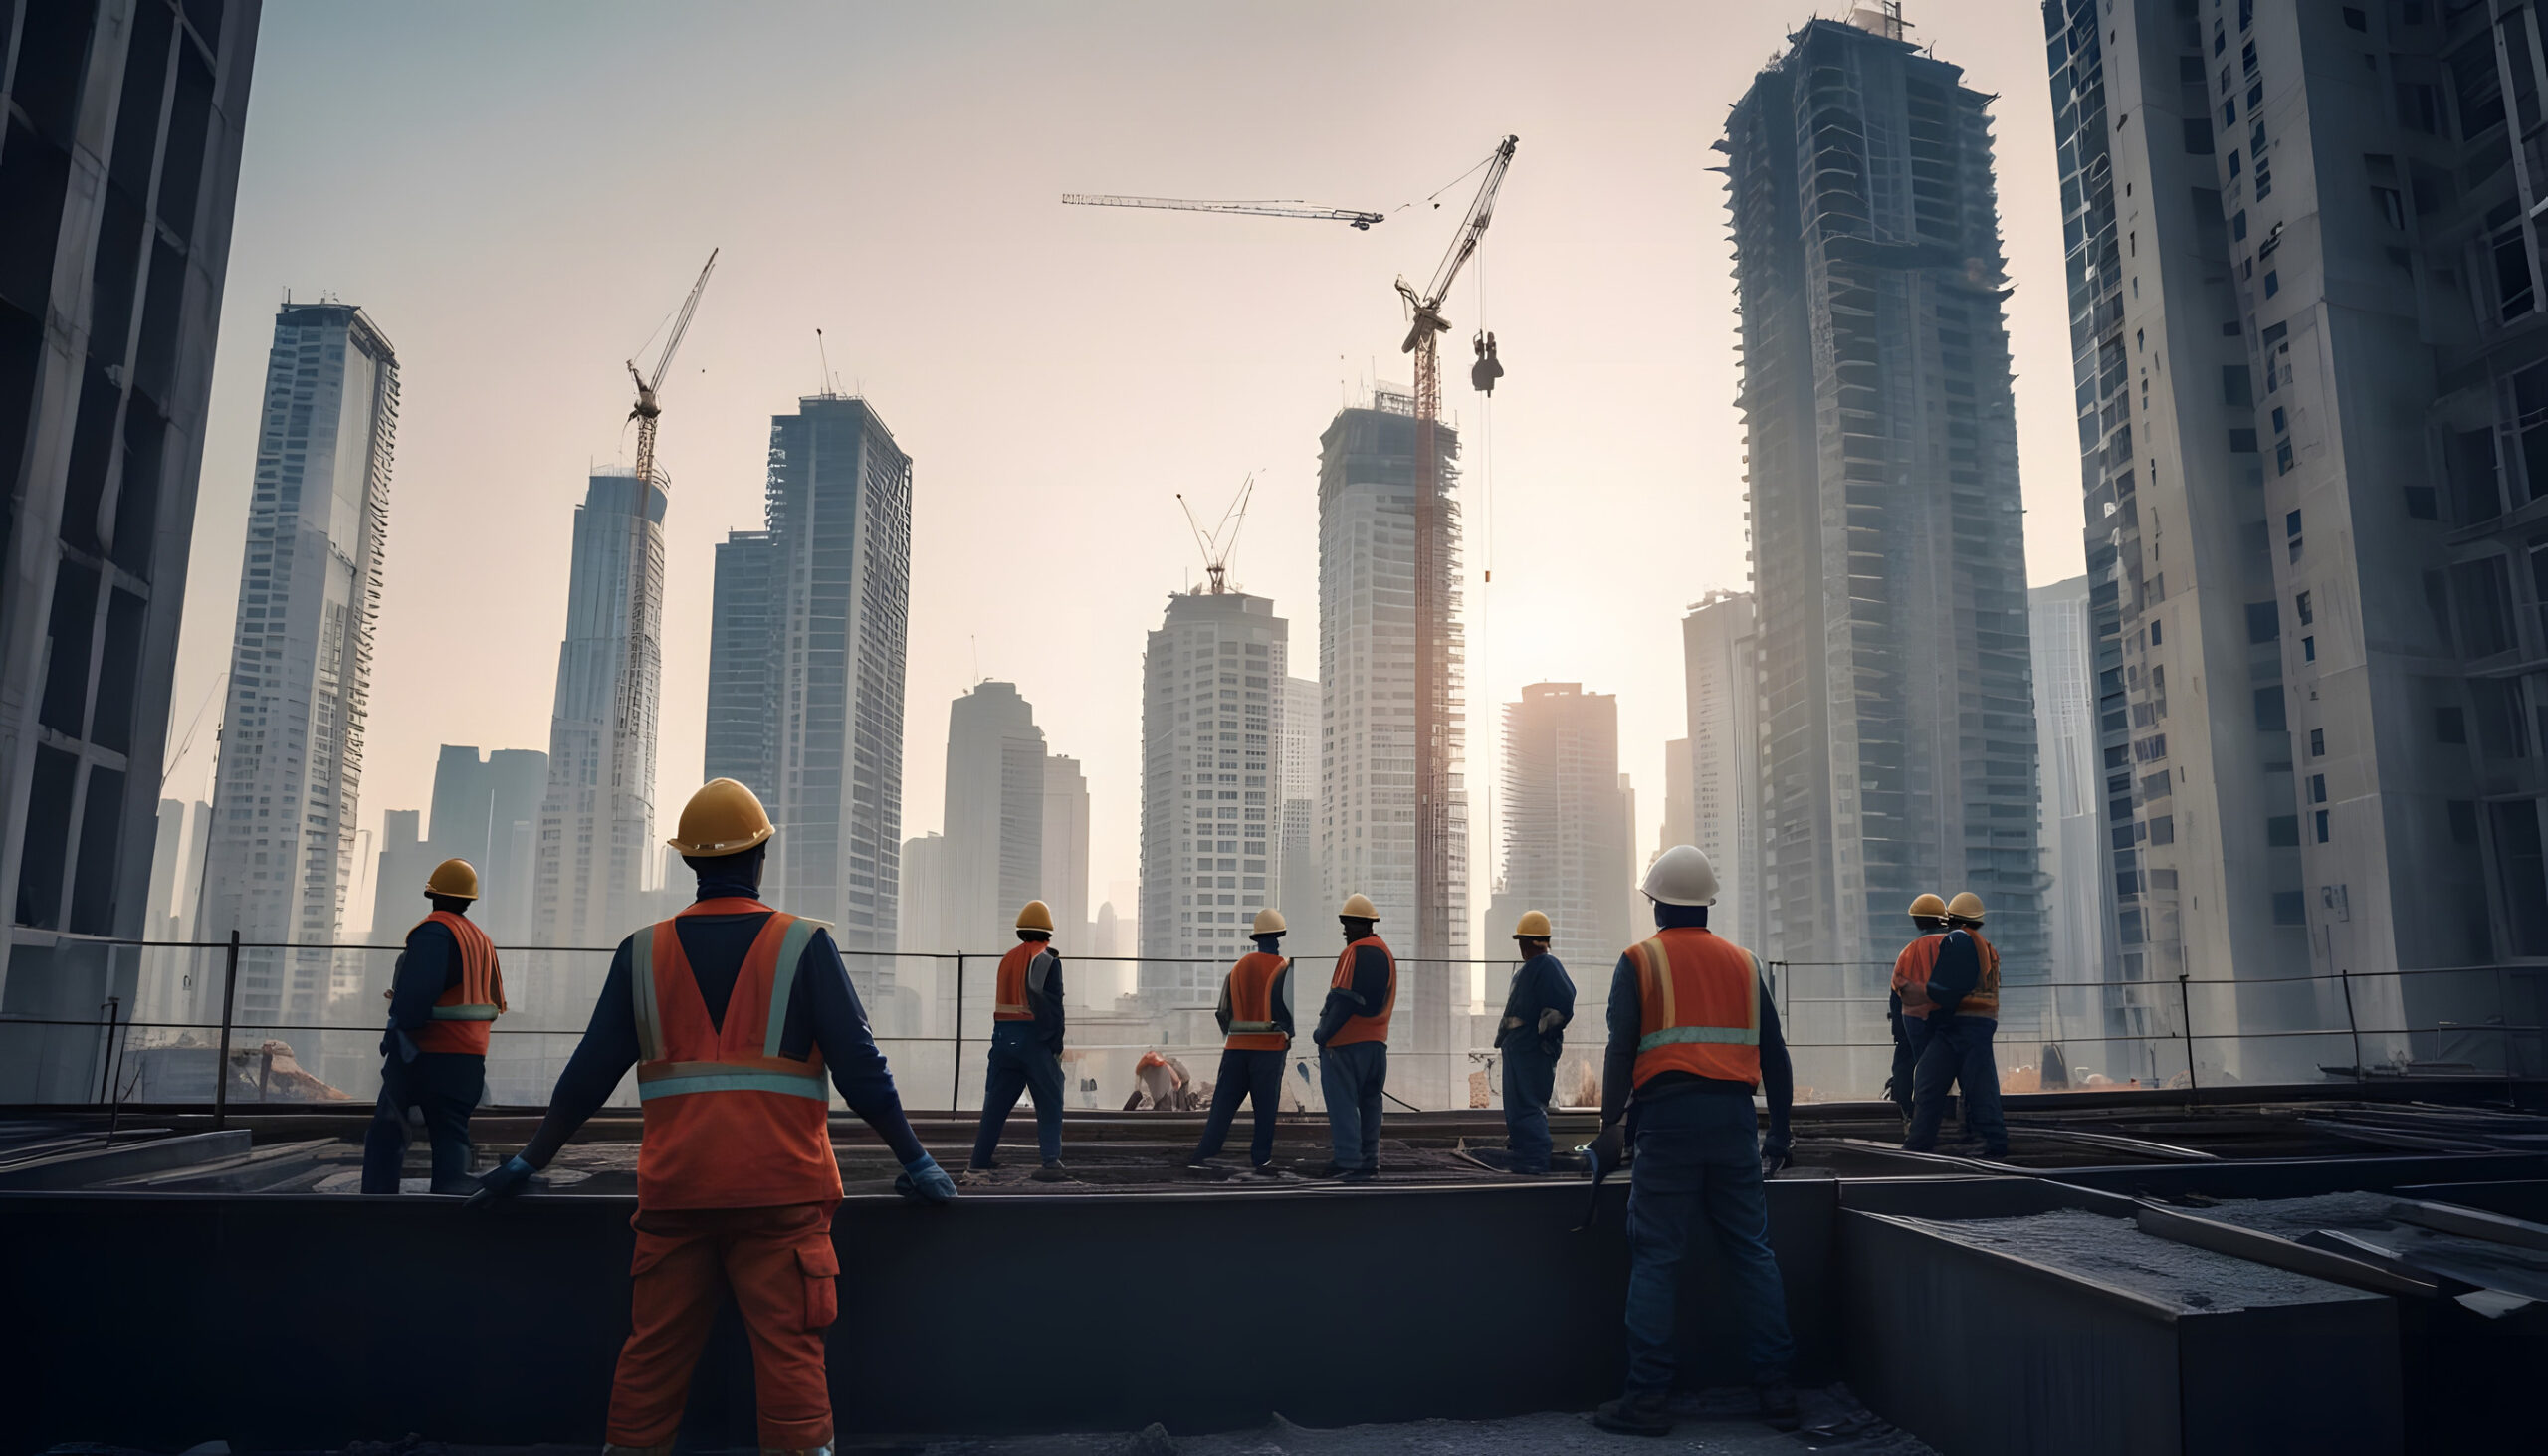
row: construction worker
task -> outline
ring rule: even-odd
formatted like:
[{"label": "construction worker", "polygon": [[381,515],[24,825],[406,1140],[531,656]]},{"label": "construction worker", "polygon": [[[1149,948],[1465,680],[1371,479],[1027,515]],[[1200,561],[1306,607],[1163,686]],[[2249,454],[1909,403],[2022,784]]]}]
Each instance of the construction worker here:
[{"label": "construction worker", "polygon": [[828,928],[775,910],[756,899],[772,824],[744,784],[718,778],[690,798],[671,843],[698,877],[698,902],[675,917],[633,934],[619,944],[586,1033],[560,1077],[541,1127],[522,1151],[481,1181],[488,1196],[518,1194],[635,1065],[644,1121],[638,1164],[631,1330],[618,1359],[605,1433],[610,1450],[670,1454],[723,1284],[733,1291],[753,1349],[759,1443],[764,1452],[826,1452],[834,1436],[824,1359],[824,1331],[836,1319],[838,1259],[829,1230],[843,1190],[829,1132],[826,1080],[891,1148],[904,1169],[895,1186],[904,1196],[942,1204],[957,1196],[954,1183],[916,1139]]},{"label": "construction worker", "polygon": [[485,1091],[485,1066],[493,1021],[507,1008],[497,954],[488,935],[466,917],[479,892],[478,876],[470,862],[454,857],[434,868],[423,889],[432,912],[409,931],[392,978],[389,1023],[380,1047],[384,1055],[381,1090],[373,1122],[365,1138],[361,1189],[366,1194],[396,1194],[411,1123],[421,1124],[432,1148],[432,1193],[469,1193],[476,1187],[468,1172],[474,1151],[469,1122]]},{"label": "construction worker", "polygon": [[1946,902],[1934,893],[1923,893],[1914,899],[1908,913],[1918,934],[1898,954],[1891,981],[1888,1016],[1893,1042],[1893,1058],[1885,1092],[1907,1123],[1912,1111],[1914,1072],[1925,1037],[1930,1004],[1924,991],[1946,931]]},{"label": "construction worker", "polygon": [[1534,909],[1519,917],[1513,937],[1523,957],[1512,978],[1494,1045],[1501,1051],[1504,1107],[1508,1131],[1509,1171],[1537,1175],[1549,1171],[1552,1146],[1547,1112],[1553,1099],[1556,1070],[1563,1048],[1563,1028],[1573,1019],[1576,989],[1563,963],[1549,951],[1554,931],[1547,915]]},{"label": "construction worker", "polygon": [[1393,954],[1375,932],[1379,913],[1370,898],[1356,892],[1342,905],[1339,918],[1347,942],[1337,961],[1330,989],[1312,1039],[1320,1047],[1320,1076],[1331,1128],[1333,1156],[1323,1175],[1354,1181],[1368,1180],[1376,1175],[1387,1062],[1387,1038],[1396,982]]},{"label": "construction worker", "polygon": [[[1792,1067],[1758,957],[1706,930],[1707,913],[1718,896],[1718,879],[1705,853],[1684,844],[1667,850],[1650,866],[1641,890],[1654,903],[1657,935],[1623,953],[1615,968],[1608,1002],[1601,1133],[1588,1150],[1597,1169],[1617,1167],[1630,1141],[1637,1147],[1626,1214],[1631,1260],[1625,1318],[1629,1357],[1625,1393],[1594,1413],[1602,1429],[1653,1437],[1670,1433],[1667,1405],[1674,1377],[1677,1275],[1694,1226],[1704,1214],[1729,1265],[1729,1282],[1747,1333],[1750,1364],[1762,1415],[1776,1422],[1794,1422],[1797,1401],[1787,1379],[1794,1352],[1780,1271],[1769,1242],[1764,1176],[1789,1163]],[[1757,1086],[1767,1093],[1771,1129],[1766,1144],[1758,1140],[1752,1096]]]},{"label": "construction worker", "polygon": [[1032,1095],[1042,1164],[1033,1175],[1038,1181],[1059,1181],[1069,1176],[1061,1160],[1062,1075],[1059,1059],[1064,1039],[1062,960],[1050,945],[1054,925],[1048,906],[1036,899],[1023,906],[1015,922],[1018,942],[1004,954],[997,969],[994,1016],[979,1128],[969,1166],[975,1172],[997,1167],[995,1152],[1009,1115],[1021,1093]]},{"label": "construction worker", "polygon": [[1239,958],[1225,977],[1215,1014],[1226,1041],[1203,1134],[1188,1166],[1204,1167],[1219,1153],[1243,1096],[1252,1104],[1254,1123],[1249,1160],[1257,1173],[1270,1173],[1283,1071],[1294,1028],[1290,980],[1291,960],[1279,952],[1287,927],[1279,911],[1269,907],[1258,911],[1250,933],[1257,949]]},{"label": "construction worker", "polygon": [[1930,1004],[1925,1041],[1914,1069],[1914,1107],[1904,1149],[1923,1152],[1935,1149],[1950,1083],[1961,1086],[1967,1128],[1981,1140],[1983,1157],[1997,1159],[2008,1154],[2008,1138],[1992,1044],[1999,1010],[2000,967],[1998,951],[1981,934],[1987,911],[1981,899],[1970,891],[1959,893],[1946,907],[1946,928],[1923,990]]}]

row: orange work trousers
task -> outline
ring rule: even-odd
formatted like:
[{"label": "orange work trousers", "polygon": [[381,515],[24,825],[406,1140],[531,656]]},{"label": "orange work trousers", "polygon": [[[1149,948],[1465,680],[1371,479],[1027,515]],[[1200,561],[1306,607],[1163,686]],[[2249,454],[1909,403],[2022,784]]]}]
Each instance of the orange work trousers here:
[{"label": "orange work trousers", "polygon": [[618,1359],[606,1430],[613,1446],[669,1449],[677,1436],[693,1375],[724,1289],[732,1288],[752,1348],[760,1446],[797,1451],[830,1444],[834,1433],[826,1376],[823,1333],[836,1321],[838,1259],[829,1234],[837,1201],[766,1207],[641,1210],[631,1220],[637,1236],[633,1265],[632,1330]]}]

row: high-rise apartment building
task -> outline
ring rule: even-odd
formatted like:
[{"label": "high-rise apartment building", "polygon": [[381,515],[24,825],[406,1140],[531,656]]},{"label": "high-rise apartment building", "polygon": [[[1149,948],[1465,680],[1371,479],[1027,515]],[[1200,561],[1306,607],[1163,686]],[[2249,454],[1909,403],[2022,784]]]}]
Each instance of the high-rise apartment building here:
[{"label": "high-rise apartment building", "polygon": [[420,892],[438,861],[424,835],[424,812],[416,809],[386,809],[378,843],[372,919],[365,942],[375,946],[395,946],[430,910]]},{"label": "high-rise apartment building", "polygon": [[1284,677],[1279,720],[1280,775],[1280,871],[1272,888],[1274,903],[1287,917],[1304,917],[1314,921],[1334,909],[1322,880],[1317,827],[1320,761],[1321,689],[1316,679]]},{"label": "high-rise apartment building", "polygon": [[[866,400],[850,395],[803,397],[796,413],[772,418],[766,517],[775,572],[770,613],[778,629],[772,661],[776,799],[770,806],[781,831],[771,867],[774,890],[793,911],[827,920],[845,950],[892,950],[897,944],[903,732],[914,465]],[[862,992],[882,1000],[889,961],[879,959],[877,975],[859,982]]]},{"label": "high-rise apartment building", "polygon": [[776,764],[781,684],[777,614],[785,599],[779,590],[775,538],[769,530],[738,531],[715,547],[703,782],[728,777],[747,785],[767,808],[780,804]]},{"label": "high-rise apartment building", "polygon": [[1766,916],[1765,839],[1761,805],[1761,758],[1757,649],[1758,627],[1751,594],[1719,591],[1696,603],[1683,618],[1687,767],[1691,815],[1688,841],[1707,854],[1720,879],[1720,896],[1710,927],[1723,936],[1769,957],[1777,940]]},{"label": "high-rise apartment building", "polygon": [[[2115,658],[2099,662],[2109,816],[2130,828],[2140,859],[2115,871],[2124,976],[2215,975],[2224,948],[2237,977],[2236,1031],[2346,1025],[2348,992],[2366,1060],[2423,1054],[2398,1028],[2505,1014],[2498,967],[2548,967],[2548,875],[2542,875],[2548,563],[2535,528],[2548,490],[2548,330],[2535,210],[2548,200],[2548,157],[2539,147],[2542,37],[2532,8],[2506,4],[2321,6],[2277,0],[2185,12],[2118,0],[2111,15],[2044,9],[2062,99],[2081,113],[2105,106],[2072,233],[2093,232],[2088,295],[2100,356],[2099,417],[2082,434],[2107,454],[2088,503],[2091,590],[2117,596]],[[2353,1055],[2350,1040],[2260,1036],[2217,1045],[2225,1068],[2255,1081]],[[2152,421],[2177,408],[2180,427],[2123,438],[2106,411],[2127,406],[2138,426],[2146,387]],[[2462,974],[2389,975],[2438,967],[2478,967]]]},{"label": "high-rise apartment building", "polygon": [[[535,853],[547,778],[547,754],[531,749],[491,749],[482,754],[474,745],[444,745],[440,748],[432,791],[428,849],[434,862],[456,857],[468,860],[479,871],[482,897],[471,915],[501,944],[528,944],[532,933]],[[383,882],[385,896],[406,897],[411,887]]]},{"label": "high-rise apartment building", "polygon": [[[1615,696],[1586,693],[1577,682],[1525,685],[1519,702],[1503,706],[1502,897],[1515,911],[1540,910],[1552,919],[1554,954],[1571,966],[1599,966],[1613,960],[1635,936],[1627,916],[1633,819],[1624,776],[1617,771],[1617,713]],[[1511,934],[1501,917],[1486,932],[1494,939]]]},{"label": "high-rise apartment building", "polygon": [[1009,682],[983,681],[953,702],[950,712],[944,811],[945,899],[952,949],[998,953],[1014,942],[1014,920],[1024,902],[1042,897],[1047,744],[1029,704]]},{"label": "high-rise apartment building", "polygon": [[1045,899],[1064,944],[1079,946],[1085,954],[1090,933],[1088,904],[1090,804],[1087,782],[1077,758],[1056,754],[1047,755],[1042,823],[1041,898]]},{"label": "high-rise apartment building", "polygon": [[2104,814],[2094,686],[2096,641],[2088,580],[2084,575],[2029,591],[2030,635],[2042,787],[2040,823],[2047,875],[2047,979],[2062,986],[2049,1000],[2058,1022],[2051,1030],[2062,1037],[2104,1036],[2103,986],[2117,965]]},{"label": "high-rise apartment building", "polygon": [[[322,944],[337,938],[350,887],[372,652],[397,416],[398,370],[392,346],[359,309],[339,304],[285,305],[278,317],[266,378],[215,793],[212,841],[197,937]],[[324,949],[243,953],[235,1009],[243,1023],[318,1022],[331,994],[354,991],[364,972],[357,958],[340,963]]]},{"label": "high-rise apartment building", "polygon": [[[2251,84],[2225,29],[2223,57],[2211,58],[2200,13],[2182,13],[2174,0],[2129,0],[2070,25],[2063,3],[2047,6],[2069,270],[2073,369],[2083,461],[2083,521],[2094,712],[2091,803],[2099,890],[2113,907],[2111,1035],[2136,1038],[2175,1026],[2175,978],[2298,977],[2308,969],[2293,768],[2257,405],[2259,393],[2234,295],[2225,197],[2250,180],[2217,175],[2223,146],[2239,153],[2253,105],[2230,94],[2230,119],[2215,118],[2213,75],[2227,65],[2238,93]],[[2146,1049],[2119,1041],[2112,1073],[2151,1075]],[[2066,766],[2046,758],[2045,820],[2051,823]],[[2060,844],[2058,876],[2071,872],[2072,847]],[[2051,891],[2066,904],[2079,876]]]},{"label": "high-rise apartment building", "polygon": [[1854,962],[1828,979],[1828,1024],[1800,1025],[1799,1042],[1851,1042],[1863,1051],[1803,1059],[1814,1085],[1874,1089],[1885,1073],[1884,982],[1915,894],[1972,890],[1986,901],[2009,982],[2041,978],[2043,949],[2023,539],[1987,97],[1961,85],[1961,72],[1892,34],[1814,20],[1733,108],[1725,139],[1741,312],[1763,759],[1765,953],[1792,961]]},{"label": "high-rise apartment building", "polygon": [[1695,843],[1695,792],[1693,784],[1690,738],[1668,739],[1664,745],[1665,771],[1663,814],[1654,848],[1632,867],[1640,871],[1657,855],[1676,845]]},{"label": "high-rise apartment building", "polygon": [[[574,516],[566,621],[556,675],[545,787],[533,873],[534,937],[538,943],[565,946],[610,946],[642,922],[644,878],[658,848],[654,812],[665,517],[670,499],[665,481],[640,482],[630,469],[595,470]],[[607,966],[560,960],[555,982],[570,1004],[588,1004]]]},{"label": "high-rise apartment building", "polygon": [[[1320,495],[1321,858],[1333,901],[1355,891],[1368,895],[1381,913],[1380,930],[1402,958],[1392,1046],[1407,1054],[1391,1071],[1420,1106],[1446,1106],[1455,1080],[1464,1076],[1471,975],[1466,964],[1415,962],[1416,892],[1415,622],[1415,426],[1410,395],[1380,385],[1366,405],[1340,410],[1322,437]],[[1451,719],[1441,747],[1450,779],[1447,894],[1451,962],[1469,955],[1468,815],[1462,764],[1466,732],[1459,719],[1463,672],[1459,612],[1459,515],[1447,494],[1457,479],[1458,432],[1444,425],[1436,430],[1443,537],[1429,554],[1440,564],[1445,619],[1436,625],[1446,644]]]},{"label": "high-rise apartment building", "polygon": [[[1279,815],[1286,796],[1283,712],[1288,705],[1288,621],[1274,614],[1272,600],[1232,590],[1201,589],[1169,595],[1162,626],[1148,635],[1144,664],[1141,950],[1146,957],[1135,987],[1152,1010],[1208,1003],[1229,960],[1247,948],[1246,935],[1257,911],[1275,902],[1282,865]],[[1293,915],[1305,927],[1317,918]]]},{"label": "high-rise apartment building", "polygon": [[[97,5],[23,4],[0,74],[0,230],[9,242],[0,252],[0,877],[18,933],[0,937],[0,1001],[47,1019],[91,1017],[109,995],[133,1003],[133,959],[41,932],[132,936],[144,928],[156,779],[163,754],[252,64],[262,7],[254,0],[188,8],[159,0],[101,12]],[[94,1097],[102,1039],[86,1028],[26,1028],[0,1034],[0,1097],[12,1101]]]}]

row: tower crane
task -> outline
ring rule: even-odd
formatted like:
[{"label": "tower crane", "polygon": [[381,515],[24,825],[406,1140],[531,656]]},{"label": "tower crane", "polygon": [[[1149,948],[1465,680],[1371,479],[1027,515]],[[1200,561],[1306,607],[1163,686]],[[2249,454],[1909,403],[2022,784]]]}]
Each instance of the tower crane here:
[{"label": "tower crane", "polygon": [[[1414,354],[1414,608],[1418,683],[1415,696],[1416,841],[1416,956],[1419,962],[1446,962],[1451,948],[1449,894],[1449,727],[1452,717],[1448,648],[1447,562],[1444,558],[1444,503],[1437,438],[1440,391],[1439,337],[1450,329],[1440,311],[1463,266],[1473,257],[1492,218],[1494,203],[1517,147],[1518,136],[1507,135],[1492,156],[1456,236],[1422,292],[1400,277],[1394,286],[1410,312],[1410,326],[1401,351]],[[1419,1001],[1419,1036],[1431,1031],[1434,1048],[1448,1046],[1448,1002],[1442,994]],[[1472,373],[1480,388],[1490,388],[1488,340],[1481,339],[1480,368]]]},{"label": "tower crane", "polygon": [[1064,194],[1062,200],[1065,205],[1102,206],[1193,211],[1347,222],[1356,229],[1366,231],[1385,220],[1383,214],[1359,210],[1321,207],[1297,200],[1245,201],[1215,201],[1092,194]]},{"label": "tower crane", "polygon": [[629,417],[639,424],[636,471],[639,481],[651,484],[665,484],[656,480],[654,463],[660,407],[658,393],[668,369],[689,328],[720,251],[714,249],[673,322],[650,377],[641,371],[634,357],[626,365],[637,388],[637,399]]},{"label": "tower crane", "polygon": [[1211,595],[1225,593],[1227,570],[1252,498],[1253,476],[1251,472],[1213,531],[1208,536],[1202,531],[1190,506],[1180,492],[1175,496],[1183,510],[1205,564]]},{"label": "tower crane", "polygon": [[635,475],[638,483],[638,506],[630,515],[630,537],[625,590],[628,606],[626,653],[618,675],[614,742],[610,755],[615,799],[652,787],[637,780],[651,775],[653,764],[633,761],[632,750],[637,734],[644,664],[659,659],[660,647],[649,627],[648,612],[654,568],[647,530],[651,518],[646,495],[650,488],[669,489],[656,464],[661,386],[695,314],[720,250],[714,249],[674,319],[650,375],[632,358],[626,364],[638,394],[628,418],[638,423]]}]

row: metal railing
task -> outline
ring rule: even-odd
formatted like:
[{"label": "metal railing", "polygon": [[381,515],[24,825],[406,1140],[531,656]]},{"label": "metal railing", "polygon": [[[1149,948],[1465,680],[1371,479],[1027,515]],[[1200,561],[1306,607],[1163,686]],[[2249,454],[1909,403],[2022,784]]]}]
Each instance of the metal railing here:
[{"label": "metal railing", "polygon": [[[2067,1084],[2200,1090],[2211,1082],[2284,1083],[2420,1075],[2505,1079],[2548,1075],[2548,965],[2486,965],[2262,977],[2177,975],[2163,980],[2004,980],[1997,1052],[2012,1091],[2040,1087],[2053,1048],[2068,1066]],[[0,1102],[209,1104],[218,1122],[249,1092],[268,1104],[375,1096],[385,1018],[364,1020],[401,947],[285,941],[61,938],[135,962],[110,975],[98,1015],[0,1016]],[[1086,1111],[1123,1108],[1144,1054],[1172,1059],[1192,1097],[1207,1089],[1222,1042],[1211,1013],[1224,959],[1064,954],[1065,971],[1132,966],[1135,991],[1098,1005],[1074,1004],[1065,1055],[1066,1101]],[[992,952],[843,952],[908,1102],[936,1102],[924,1089],[943,1086],[950,1110],[978,1108],[983,1069],[966,1078],[965,1053],[989,1039]],[[1891,1057],[1884,1013],[1890,962],[1767,962],[1803,1098],[1850,1101],[1878,1096]],[[515,1010],[492,1027],[491,1102],[538,1107],[582,1032],[614,946],[500,946]],[[1453,1016],[1454,1046],[1418,1049],[1408,1044],[1410,988],[1402,978],[1391,1073],[1395,1104],[1413,1109],[1495,1106],[1501,1097],[1493,1032],[1507,960],[1405,960],[1401,968],[1454,967],[1451,990],[1470,1010]],[[1558,1079],[1561,1105],[1597,1100],[1607,968],[1579,976],[1578,1014]],[[1310,1035],[1325,984],[1323,958],[1313,951],[1295,973],[1296,1051],[1285,1084],[1287,1101],[1312,1110],[1322,1105]],[[255,982],[255,1004],[242,1016],[243,979]]]}]

